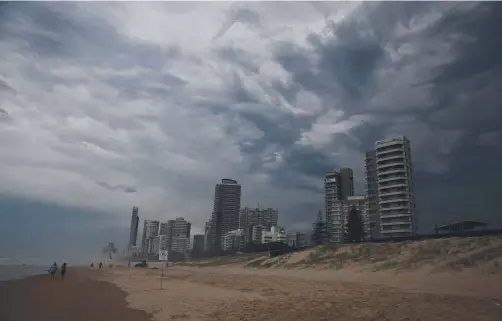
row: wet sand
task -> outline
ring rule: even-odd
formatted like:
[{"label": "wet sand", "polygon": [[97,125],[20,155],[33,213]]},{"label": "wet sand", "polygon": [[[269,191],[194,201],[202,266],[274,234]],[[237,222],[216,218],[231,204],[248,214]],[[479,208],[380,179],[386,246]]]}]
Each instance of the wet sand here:
[{"label": "wet sand", "polygon": [[0,321],[145,321],[152,320],[150,315],[146,312],[129,308],[125,300],[127,294],[112,283],[97,280],[91,277],[96,272],[85,269],[69,269],[67,276],[64,281],[59,278],[52,280],[49,275],[35,276],[20,280],[0,282]]},{"label": "wet sand", "polygon": [[[283,321],[295,320],[302,321],[420,321],[502,321],[502,307],[499,301],[502,297],[502,287],[498,287],[500,275],[483,278],[473,274],[433,275],[414,273],[396,275],[391,273],[331,273],[327,271],[308,270],[258,269],[219,266],[210,268],[169,267],[164,272],[164,290],[160,291],[160,270],[127,268],[108,269],[103,271],[103,277],[113,282],[130,295],[126,298],[132,307],[150,312],[157,321],[177,320],[192,321],[233,321],[237,320],[248,321],[268,320]],[[495,283],[491,288],[487,286],[490,279]]]}]

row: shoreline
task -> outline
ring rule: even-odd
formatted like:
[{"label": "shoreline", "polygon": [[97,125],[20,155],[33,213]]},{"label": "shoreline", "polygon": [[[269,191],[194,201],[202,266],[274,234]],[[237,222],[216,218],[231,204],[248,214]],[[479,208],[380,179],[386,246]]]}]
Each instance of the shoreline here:
[{"label": "shoreline", "polygon": [[98,280],[86,268],[70,268],[67,274],[65,280],[61,280],[60,275],[54,280],[48,275],[41,275],[29,276],[22,279],[0,281],[0,320],[5,321],[90,321],[152,321],[152,315],[144,311],[131,308],[126,301],[127,293],[122,290],[112,283],[106,280]]}]

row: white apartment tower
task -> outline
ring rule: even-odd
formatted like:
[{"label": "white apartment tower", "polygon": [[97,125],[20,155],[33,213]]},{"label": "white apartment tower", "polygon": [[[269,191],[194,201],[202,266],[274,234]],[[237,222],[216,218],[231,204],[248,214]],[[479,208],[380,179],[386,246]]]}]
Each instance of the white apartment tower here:
[{"label": "white apartment tower", "polygon": [[408,236],[415,235],[417,231],[417,217],[415,207],[415,199],[414,192],[410,141],[403,136],[382,140],[375,143],[376,168],[378,192],[378,207],[380,222],[380,230],[382,238]]},{"label": "white apartment tower", "polygon": [[152,253],[153,249],[153,239],[158,236],[160,222],[155,220],[144,220],[144,225],[142,239],[142,252],[143,254],[147,254]]}]

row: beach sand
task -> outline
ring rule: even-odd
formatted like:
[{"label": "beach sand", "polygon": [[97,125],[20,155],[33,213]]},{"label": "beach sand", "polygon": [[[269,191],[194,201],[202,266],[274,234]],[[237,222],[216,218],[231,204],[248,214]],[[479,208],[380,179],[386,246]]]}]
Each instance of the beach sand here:
[{"label": "beach sand", "polygon": [[162,321],[174,320],[193,321],[256,321],[260,320],[283,321],[399,321],[502,321],[502,278],[498,275],[480,274],[475,271],[430,274],[420,271],[397,274],[389,271],[367,272],[345,269],[339,271],[316,269],[253,269],[235,265],[197,268],[176,266],[164,269],[163,290],[159,290],[161,269],[146,269],[121,267],[107,268],[101,270],[84,268],[70,270],[66,280],[53,280],[47,275],[0,283],[0,321],[141,321],[145,320]]},{"label": "beach sand", "polygon": [[60,279],[52,280],[49,275],[35,276],[20,280],[0,282],[0,321],[144,321],[151,320],[151,315],[145,312],[129,308],[125,300],[127,294],[111,283],[90,278],[91,274],[96,276],[97,271],[90,271],[84,268],[80,269],[70,268],[64,282]]},{"label": "beach sand", "polygon": [[260,320],[351,321],[355,320],[376,321],[404,320],[423,321],[445,320],[466,321],[502,321],[502,280],[499,275],[477,275],[471,272],[451,274],[447,273],[431,275],[417,271],[410,273],[375,272],[357,273],[346,270],[342,271],[266,269],[254,269],[230,266],[200,268],[188,267],[168,267],[164,274],[164,290],[160,291],[160,269],[113,268],[102,271],[100,277],[113,282],[129,294],[127,300],[131,307],[152,313],[156,321],[179,320],[193,321],[198,320],[242,320],[249,321]]}]

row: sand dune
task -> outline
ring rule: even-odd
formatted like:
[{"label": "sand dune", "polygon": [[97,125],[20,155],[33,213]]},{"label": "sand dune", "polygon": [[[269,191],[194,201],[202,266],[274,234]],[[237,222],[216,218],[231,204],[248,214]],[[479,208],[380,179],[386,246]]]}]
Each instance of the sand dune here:
[{"label": "sand dune", "polygon": [[249,254],[233,257],[221,257],[178,264],[185,266],[199,266],[238,265],[255,268],[276,268],[301,269],[308,268],[336,270],[349,268],[355,268],[365,271],[373,271],[388,270],[397,272],[423,269],[427,269],[431,273],[458,271],[475,268],[477,273],[497,274],[502,272],[502,237],[498,236],[489,237],[451,238],[411,242],[384,244],[333,245],[318,247],[277,257],[270,258],[267,253]]},{"label": "sand dune", "polygon": [[129,294],[127,300],[131,307],[149,312],[159,321],[170,320],[275,320],[279,321],[294,320],[318,321],[323,320],[363,320],[367,321],[400,320],[457,320],[474,321],[502,320],[502,279],[499,266],[502,238],[484,238],[435,240],[406,244],[333,246],[316,248],[271,259],[263,254],[255,254],[198,261],[167,268],[164,277],[164,290],[160,291],[160,270],[125,268],[106,269],[101,276],[117,285]]}]

